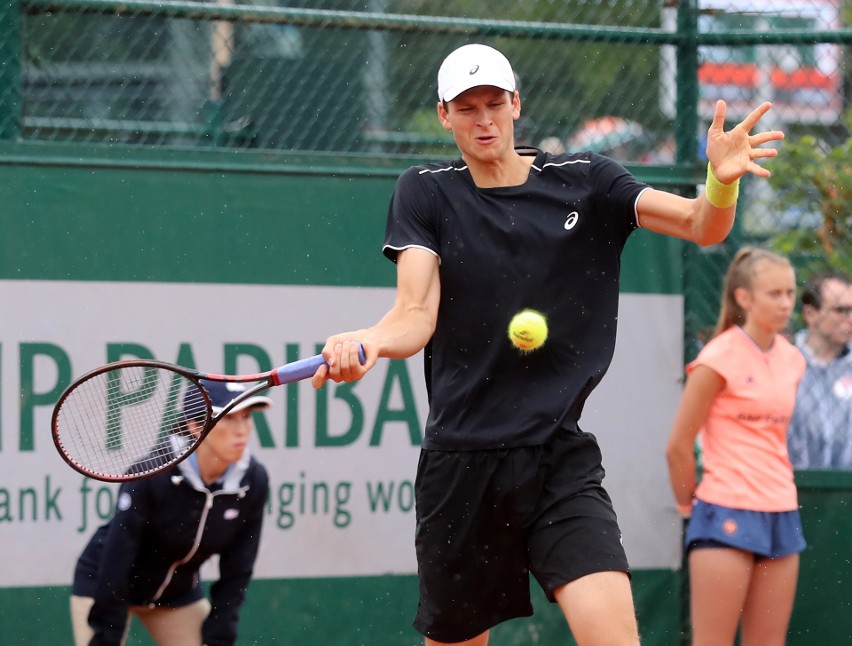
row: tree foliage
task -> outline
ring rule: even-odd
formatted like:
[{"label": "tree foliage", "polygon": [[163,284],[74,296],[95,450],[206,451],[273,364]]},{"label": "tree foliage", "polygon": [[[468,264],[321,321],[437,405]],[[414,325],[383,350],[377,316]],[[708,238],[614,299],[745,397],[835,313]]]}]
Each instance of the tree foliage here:
[{"label": "tree foliage", "polygon": [[[840,143],[832,146],[812,135],[804,135],[794,140],[785,142],[782,154],[766,165],[773,173],[769,181],[775,192],[775,207],[780,211],[788,211],[792,208],[807,213],[819,214],[820,224],[816,229],[801,227],[786,231],[775,236],[771,242],[778,251],[796,258],[803,264],[805,273],[828,268],[840,269],[852,273],[852,138],[847,137]],[[852,130],[852,111],[848,111],[845,120],[848,131]]]}]

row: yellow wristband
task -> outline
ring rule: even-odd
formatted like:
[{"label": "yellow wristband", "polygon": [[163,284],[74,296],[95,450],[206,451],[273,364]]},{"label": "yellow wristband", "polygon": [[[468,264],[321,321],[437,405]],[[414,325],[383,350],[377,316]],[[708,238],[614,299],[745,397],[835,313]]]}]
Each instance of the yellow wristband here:
[{"label": "yellow wristband", "polygon": [[717,208],[728,208],[736,203],[738,197],[739,179],[729,184],[722,183],[715,175],[709,162],[708,161],[707,172],[707,177],[705,187],[705,195],[708,202],[713,206]]}]

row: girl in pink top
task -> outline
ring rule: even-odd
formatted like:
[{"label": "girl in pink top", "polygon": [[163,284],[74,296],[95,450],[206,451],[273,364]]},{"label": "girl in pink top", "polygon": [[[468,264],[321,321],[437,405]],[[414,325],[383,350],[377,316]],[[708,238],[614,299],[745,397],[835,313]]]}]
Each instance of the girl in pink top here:
[{"label": "girl in pink top", "polygon": [[[787,429],[794,406],[797,386],[805,370],[804,356],[779,333],[786,327],[795,305],[795,273],[788,259],[762,249],[744,247],[734,257],[725,277],[720,314],[714,337],[687,367],[688,377],[667,449],[671,485],[681,514],[690,520],[685,539],[689,557],[693,646],[732,645],[739,625],[742,646],[784,645],[798,577],[799,554],[805,547],[798,510],[797,494],[786,446]],[[704,465],[701,483],[696,488],[695,439],[701,431]]]}]

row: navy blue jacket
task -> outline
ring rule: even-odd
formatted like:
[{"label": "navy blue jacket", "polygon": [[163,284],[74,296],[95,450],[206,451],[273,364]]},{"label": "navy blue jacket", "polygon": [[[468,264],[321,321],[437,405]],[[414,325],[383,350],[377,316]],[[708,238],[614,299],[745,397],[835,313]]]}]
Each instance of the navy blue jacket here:
[{"label": "navy blue jacket", "polygon": [[218,554],[220,578],[210,586],[211,613],[202,626],[203,643],[207,646],[230,646],[235,643],[240,610],[254,567],[268,492],[268,476],[264,467],[246,452],[246,456],[231,467],[223,482],[207,488],[188,459],[166,472],[147,479],[121,484],[114,518],[97,530],[80,557],[75,570],[73,589],[75,595],[94,598],[95,602],[88,618],[96,634],[90,643],[94,646],[119,645],[125,629],[129,606],[178,607],[200,600],[204,593],[200,582],[199,567],[212,556]]}]

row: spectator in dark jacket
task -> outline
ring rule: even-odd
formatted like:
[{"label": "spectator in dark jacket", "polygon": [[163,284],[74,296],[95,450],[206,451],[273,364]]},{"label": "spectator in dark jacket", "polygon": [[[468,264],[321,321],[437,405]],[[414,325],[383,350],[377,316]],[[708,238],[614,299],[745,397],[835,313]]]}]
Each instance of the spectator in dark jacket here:
[{"label": "spectator in dark jacket", "polygon": [[[231,646],[236,642],[239,614],[257,555],[268,488],[268,476],[264,467],[250,454],[246,444],[253,429],[251,411],[271,405],[268,397],[256,396],[246,400],[221,419],[191,456],[168,471],[146,479],[121,484],[113,518],[94,533],[76,564],[70,608],[76,646],[117,646],[124,643],[131,615],[137,616],[159,646]],[[203,381],[216,414],[245,388],[241,384]],[[201,585],[199,567],[213,555],[219,555],[219,578],[211,586],[208,600]],[[197,423],[187,419],[190,432]]]}]

